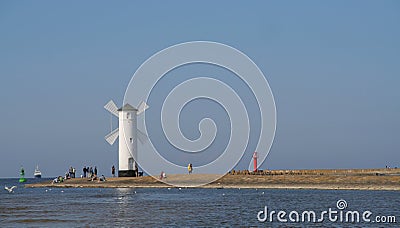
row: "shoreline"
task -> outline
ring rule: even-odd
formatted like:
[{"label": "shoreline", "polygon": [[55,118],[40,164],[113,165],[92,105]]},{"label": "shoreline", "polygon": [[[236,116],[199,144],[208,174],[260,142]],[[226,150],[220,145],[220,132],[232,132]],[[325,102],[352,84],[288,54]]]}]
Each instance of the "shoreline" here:
[{"label": "shoreline", "polygon": [[106,182],[90,181],[84,178],[75,178],[66,180],[62,183],[53,184],[49,181],[31,184],[25,184],[25,188],[174,188],[178,187],[189,188],[212,188],[216,189],[223,188],[229,189],[236,188],[271,189],[309,189],[332,190],[379,190],[400,191],[400,169],[362,169],[358,170],[354,169],[352,170],[285,170],[263,171],[258,173],[234,174],[227,174],[220,178],[206,185],[198,186],[195,183],[211,178],[216,175],[204,174],[182,174],[168,175],[167,180],[173,182],[177,183],[176,186],[164,183],[150,176],[138,177],[133,177],[107,178]]}]

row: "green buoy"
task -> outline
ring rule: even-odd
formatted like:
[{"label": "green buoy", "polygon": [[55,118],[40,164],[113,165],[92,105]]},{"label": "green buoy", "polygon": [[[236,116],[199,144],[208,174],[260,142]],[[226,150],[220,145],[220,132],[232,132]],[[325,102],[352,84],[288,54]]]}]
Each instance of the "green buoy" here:
[{"label": "green buoy", "polygon": [[19,181],[20,183],[25,182],[27,181],[25,177],[24,178],[25,173],[23,167],[21,167],[20,173],[20,177]]}]

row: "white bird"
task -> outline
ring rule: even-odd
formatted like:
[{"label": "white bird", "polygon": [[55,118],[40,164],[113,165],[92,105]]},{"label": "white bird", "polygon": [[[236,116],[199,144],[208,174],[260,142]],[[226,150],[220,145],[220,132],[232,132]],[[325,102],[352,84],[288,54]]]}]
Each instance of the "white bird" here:
[{"label": "white bird", "polygon": [[6,185],[5,187],[5,191],[6,189],[9,193],[13,193],[14,189],[18,187],[17,186],[13,186],[10,188],[9,189]]}]

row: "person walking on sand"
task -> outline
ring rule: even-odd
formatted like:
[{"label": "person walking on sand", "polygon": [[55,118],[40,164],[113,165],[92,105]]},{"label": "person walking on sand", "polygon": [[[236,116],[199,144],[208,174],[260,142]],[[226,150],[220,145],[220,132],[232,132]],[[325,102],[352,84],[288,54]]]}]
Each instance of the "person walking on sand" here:
[{"label": "person walking on sand", "polygon": [[191,174],[193,169],[192,165],[193,164],[189,163],[188,168],[188,173]]},{"label": "person walking on sand", "polygon": [[112,169],[112,177],[115,177],[115,168],[113,164]]},{"label": "person walking on sand", "polygon": [[97,167],[95,165],[94,171],[94,173],[97,177]]}]

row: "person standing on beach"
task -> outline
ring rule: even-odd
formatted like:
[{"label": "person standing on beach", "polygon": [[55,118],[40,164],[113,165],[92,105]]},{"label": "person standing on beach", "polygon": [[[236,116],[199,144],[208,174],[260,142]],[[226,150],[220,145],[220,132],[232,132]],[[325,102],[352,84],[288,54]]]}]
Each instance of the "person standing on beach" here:
[{"label": "person standing on beach", "polygon": [[189,162],[188,169],[189,174],[191,174],[193,169],[192,166],[191,162],[190,164]]},{"label": "person standing on beach", "polygon": [[91,166],[89,169],[89,177],[90,179],[93,175],[93,169]]},{"label": "person standing on beach", "polygon": [[95,165],[94,171],[94,173],[97,177],[97,167]]},{"label": "person standing on beach", "polygon": [[112,177],[115,177],[115,168],[113,164],[112,169]]},{"label": "person standing on beach", "polygon": [[86,176],[87,170],[85,165],[83,168],[83,177],[86,178]]}]

